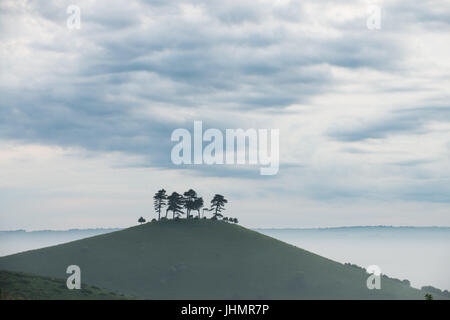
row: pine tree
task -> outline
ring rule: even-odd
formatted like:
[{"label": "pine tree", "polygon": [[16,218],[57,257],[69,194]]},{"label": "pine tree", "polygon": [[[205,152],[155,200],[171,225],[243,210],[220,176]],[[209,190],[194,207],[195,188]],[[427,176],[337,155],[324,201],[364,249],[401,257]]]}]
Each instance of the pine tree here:
[{"label": "pine tree", "polygon": [[162,208],[166,205],[167,195],[166,196],[166,191],[163,189],[161,189],[155,194],[153,198],[154,200],[154,206],[155,210],[158,214],[158,220],[160,220],[160,216]]},{"label": "pine tree", "polygon": [[211,201],[211,209],[214,210],[213,219],[217,219],[218,217],[222,217],[224,216],[220,213],[224,210],[225,203],[229,202],[223,196],[219,194],[215,194],[214,198]]},{"label": "pine tree", "polygon": [[184,213],[183,212],[182,210],[184,201],[182,196],[176,192],[174,192],[167,198],[168,200],[168,205],[166,211],[166,216],[168,211],[172,211],[173,215],[173,219],[177,216]]},{"label": "pine tree", "polygon": [[194,203],[197,198],[197,193],[192,189],[190,189],[186,192],[184,192],[184,206],[186,209],[187,217],[185,218],[189,219],[190,217],[190,213],[194,208]]}]

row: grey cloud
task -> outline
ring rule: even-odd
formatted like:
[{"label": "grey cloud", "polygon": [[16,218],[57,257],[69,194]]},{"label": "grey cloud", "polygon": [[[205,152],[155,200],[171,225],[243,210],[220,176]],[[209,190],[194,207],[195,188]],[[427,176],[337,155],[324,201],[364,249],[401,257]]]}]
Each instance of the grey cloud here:
[{"label": "grey cloud", "polygon": [[[230,127],[237,127],[244,121],[233,115],[221,119],[222,111],[247,112],[275,112],[296,103],[307,103],[312,97],[333,89],[335,80],[326,65],[334,65],[349,69],[366,68],[389,71],[395,69],[395,64],[404,53],[395,39],[383,34],[368,36],[365,28],[342,28],[342,35],[329,39],[313,34],[292,32],[281,23],[287,21],[293,22],[304,14],[302,2],[294,1],[286,7],[263,8],[241,2],[205,1],[183,2],[204,7],[209,19],[190,21],[183,19],[178,1],[131,1],[125,7],[123,3],[98,2],[93,7],[80,2],[83,26],[80,32],[64,33],[49,41],[30,40],[30,47],[38,62],[46,51],[64,52],[74,58],[74,63],[65,65],[65,72],[58,72],[60,65],[38,76],[37,85],[30,90],[19,86],[1,90],[0,115],[0,138],[67,146],[77,146],[95,151],[122,151],[144,156],[152,166],[169,166],[170,132],[181,124],[190,127],[198,106],[208,106],[211,114],[202,114],[203,119],[219,128],[231,123]],[[372,137],[379,138],[391,133],[415,130],[423,123],[411,117],[397,115],[389,122],[372,123],[361,129],[333,131],[330,135],[342,141],[355,141]],[[34,1],[31,5],[33,14],[65,28],[67,2]],[[163,116],[139,115],[134,111],[148,109],[151,114],[156,107],[163,108],[172,116],[181,109],[192,114],[189,119],[165,120]],[[267,28],[269,17],[274,20],[274,29]],[[149,18],[153,24],[146,25],[143,18]],[[73,42],[81,42],[80,46],[72,46]]]},{"label": "grey cloud", "polygon": [[428,107],[412,108],[395,111],[387,117],[373,121],[369,121],[357,124],[352,128],[334,128],[329,130],[328,135],[337,140],[350,142],[353,141],[362,141],[368,139],[382,139],[395,134],[420,134],[428,131],[423,127],[431,121],[446,122],[450,122],[450,107],[435,107],[432,106]]},{"label": "grey cloud", "polygon": [[405,167],[414,167],[419,166],[425,164],[429,164],[433,162],[433,160],[423,159],[416,159],[412,160],[402,161],[392,163],[393,165]]},{"label": "grey cloud", "polygon": [[386,21],[388,26],[392,28],[401,28],[401,29],[413,27],[417,28],[421,26],[434,31],[446,31],[450,26],[450,12],[448,9],[448,3],[437,1],[429,0],[414,2],[404,0],[400,0],[383,4],[383,11],[386,15]]},{"label": "grey cloud", "polygon": [[365,150],[364,150],[360,148],[348,147],[344,147],[339,150],[346,153],[357,154],[369,154],[372,152]]}]

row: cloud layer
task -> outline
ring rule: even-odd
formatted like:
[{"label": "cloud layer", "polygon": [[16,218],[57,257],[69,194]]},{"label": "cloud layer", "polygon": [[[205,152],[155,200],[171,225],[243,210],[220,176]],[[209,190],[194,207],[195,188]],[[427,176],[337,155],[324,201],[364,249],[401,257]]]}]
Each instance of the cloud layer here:
[{"label": "cloud layer", "polygon": [[[415,203],[429,203],[446,209],[450,203],[450,146],[449,63],[450,5],[440,1],[424,1],[413,4],[405,1],[267,1],[77,1],[81,11],[81,30],[69,30],[66,25],[68,1],[7,1],[0,3],[1,72],[0,78],[0,138],[9,148],[36,147],[49,148],[45,151],[65,150],[81,163],[92,157],[117,157],[115,161],[95,162],[95,166],[111,166],[125,170],[148,170],[152,181],[167,181],[164,176],[175,175],[181,189],[194,181],[198,188],[217,186],[248,204],[255,200],[255,193],[271,202],[279,196],[293,202],[301,200],[313,211],[327,212],[331,203],[337,203],[350,211],[363,211],[372,203],[390,203],[410,208]],[[170,163],[171,131],[181,127],[191,129],[194,120],[202,120],[208,128],[280,128],[281,166],[279,176],[265,179],[258,175],[258,168],[212,167],[177,168]],[[374,4],[381,8],[381,30],[369,30],[366,26],[369,6]],[[423,224],[450,224],[447,216],[438,215],[432,221],[420,220]],[[249,210],[248,217],[255,216],[265,206],[252,208],[241,204]],[[7,192],[20,187],[4,181],[1,186]],[[254,192],[234,192],[236,182]],[[18,170],[15,177],[25,185],[26,177]],[[327,213],[314,223],[327,225]],[[5,210],[14,212],[15,204],[11,202]],[[366,218],[359,216],[354,223],[363,224]],[[409,224],[402,215],[396,223]],[[35,186],[26,186],[27,190],[39,189]],[[295,221],[294,214],[285,221]],[[352,208],[356,200],[359,209]],[[268,205],[275,211],[275,203]]]}]

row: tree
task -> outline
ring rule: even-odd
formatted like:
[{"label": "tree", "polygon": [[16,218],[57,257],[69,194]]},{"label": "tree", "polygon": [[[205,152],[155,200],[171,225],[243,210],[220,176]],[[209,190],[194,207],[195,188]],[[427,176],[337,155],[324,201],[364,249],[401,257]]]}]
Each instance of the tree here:
[{"label": "tree", "polygon": [[184,206],[186,209],[187,217],[186,217],[187,219],[190,218],[190,213],[194,208],[194,202],[197,198],[197,193],[192,189],[187,190],[189,191],[184,192]]},{"label": "tree", "polygon": [[425,300],[433,300],[433,298],[432,294],[428,293],[426,293],[425,296]]},{"label": "tree", "polygon": [[168,205],[166,211],[166,217],[168,211],[172,211],[173,215],[173,219],[174,219],[176,215],[183,214],[182,210],[184,201],[182,196],[176,192],[174,192],[169,196],[167,197],[168,201]]},{"label": "tree", "polygon": [[213,217],[215,219],[217,219],[218,217],[222,217],[224,216],[220,213],[224,210],[225,203],[229,202],[223,196],[219,194],[215,194],[214,198],[211,201],[211,209],[214,210]]},{"label": "tree", "polygon": [[203,198],[201,197],[197,198],[193,201],[192,211],[193,210],[194,210],[198,212],[198,218],[200,218],[200,211],[204,204]]},{"label": "tree", "polygon": [[162,189],[155,194],[153,198],[154,200],[154,206],[155,210],[158,214],[158,220],[162,219],[161,218],[160,216],[162,208],[166,205],[167,196],[166,194],[166,190]]},{"label": "tree", "polygon": [[141,216],[138,220],[139,224],[140,222],[141,224],[146,222],[146,220],[142,217]]}]

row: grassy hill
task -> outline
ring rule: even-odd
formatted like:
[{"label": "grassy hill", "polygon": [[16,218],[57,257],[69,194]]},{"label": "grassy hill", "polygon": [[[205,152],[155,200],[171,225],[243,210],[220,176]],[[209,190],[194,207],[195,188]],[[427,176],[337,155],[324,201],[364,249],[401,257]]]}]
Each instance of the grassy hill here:
[{"label": "grassy hill", "polygon": [[81,290],[69,290],[66,285],[66,280],[33,275],[24,273],[5,271],[0,271],[0,300],[53,300],[57,299],[70,300],[101,300],[105,299],[110,300],[125,299],[126,297],[107,290],[101,289],[94,286],[82,285]]},{"label": "grassy hill", "polygon": [[367,275],[363,269],[341,264],[245,228],[220,221],[202,220],[180,220],[155,222],[47,248],[29,251],[0,258],[0,269],[28,272],[51,277],[66,278],[65,271],[68,265],[76,264],[81,268],[82,282],[131,295],[153,299],[424,299],[424,292],[410,287],[402,282],[384,277],[381,282],[381,290],[368,290],[366,286]]}]

